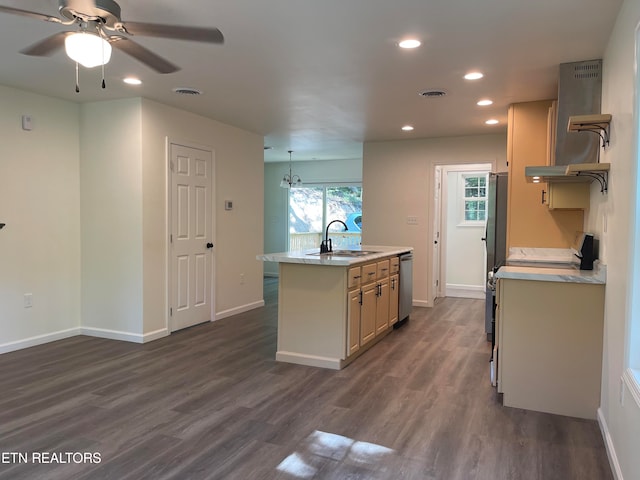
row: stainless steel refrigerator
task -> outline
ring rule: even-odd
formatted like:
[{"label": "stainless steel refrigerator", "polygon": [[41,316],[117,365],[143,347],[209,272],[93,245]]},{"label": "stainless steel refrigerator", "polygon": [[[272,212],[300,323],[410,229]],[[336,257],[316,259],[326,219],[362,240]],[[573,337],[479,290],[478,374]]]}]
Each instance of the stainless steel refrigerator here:
[{"label": "stainless steel refrigerator", "polygon": [[485,322],[485,329],[488,340],[493,342],[493,327],[495,307],[495,287],[493,283],[493,275],[499,268],[505,264],[507,251],[506,240],[507,205],[508,183],[508,172],[490,173],[488,183],[488,194],[486,233],[483,240],[486,242],[487,276]]}]

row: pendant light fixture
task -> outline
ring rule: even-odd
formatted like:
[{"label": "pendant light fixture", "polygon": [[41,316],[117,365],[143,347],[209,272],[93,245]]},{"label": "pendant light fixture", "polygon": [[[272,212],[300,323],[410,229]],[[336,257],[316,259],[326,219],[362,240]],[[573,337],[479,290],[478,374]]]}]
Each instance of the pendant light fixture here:
[{"label": "pendant light fixture", "polygon": [[302,187],[302,181],[299,175],[292,175],[292,158],[291,158],[293,151],[288,149],[289,157],[289,173],[285,174],[280,184],[281,188],[286,188],[288,189],[296,187]]}]

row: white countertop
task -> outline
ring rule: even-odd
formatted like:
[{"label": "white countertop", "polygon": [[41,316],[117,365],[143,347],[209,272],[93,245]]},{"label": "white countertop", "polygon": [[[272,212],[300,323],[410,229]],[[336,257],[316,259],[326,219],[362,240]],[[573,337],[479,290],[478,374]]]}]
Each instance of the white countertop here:
[{"label": "white countertop", "polygon": [[319,248],[309,250],[264,254],[256,256],[258,260],[282,263],[289,263],[332,266],[348,266],[359,263],[366,262],[390,256],[411,252],[413,251],[413,247],[389,246],[376,246],[364,245],[357,249],[351,248],[347,250],[371,251],[371,254],[352,256],[342,256],[327,254],[318,255]]},{"label": "white countertop", "polygon": [[572,283],[606,284],[606,266],[602,265],[598,262],[594,262],[594,270],[580,270],[577,268],[549,268],[530,266],[522,266],[510,265],[501,267],[495,275],[495,279],[512,279]]}]

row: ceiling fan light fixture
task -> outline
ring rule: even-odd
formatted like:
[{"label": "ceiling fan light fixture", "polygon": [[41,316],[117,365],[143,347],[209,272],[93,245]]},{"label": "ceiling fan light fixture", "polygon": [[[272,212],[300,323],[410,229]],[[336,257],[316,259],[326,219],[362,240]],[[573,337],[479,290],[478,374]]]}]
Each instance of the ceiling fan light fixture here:
[{"label": "ceiling fan light fixture", "polygon": [[112,49],[110,43],[100,36],[86,32],[76,32],[68,35],[65,39],[65,51],[69,58],[87,68],[92,68],[106,64],[110,61]]}]

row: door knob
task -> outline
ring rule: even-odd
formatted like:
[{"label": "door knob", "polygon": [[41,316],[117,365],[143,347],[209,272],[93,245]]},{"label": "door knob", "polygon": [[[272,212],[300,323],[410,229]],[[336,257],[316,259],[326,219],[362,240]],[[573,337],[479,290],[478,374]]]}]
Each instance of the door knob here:
[{"label": "door knob", "polygon": [[210,242],[206,244],[206,248],[209,249],[213,248],[214,244],[213,246],[213,243],[210,243]]}]

